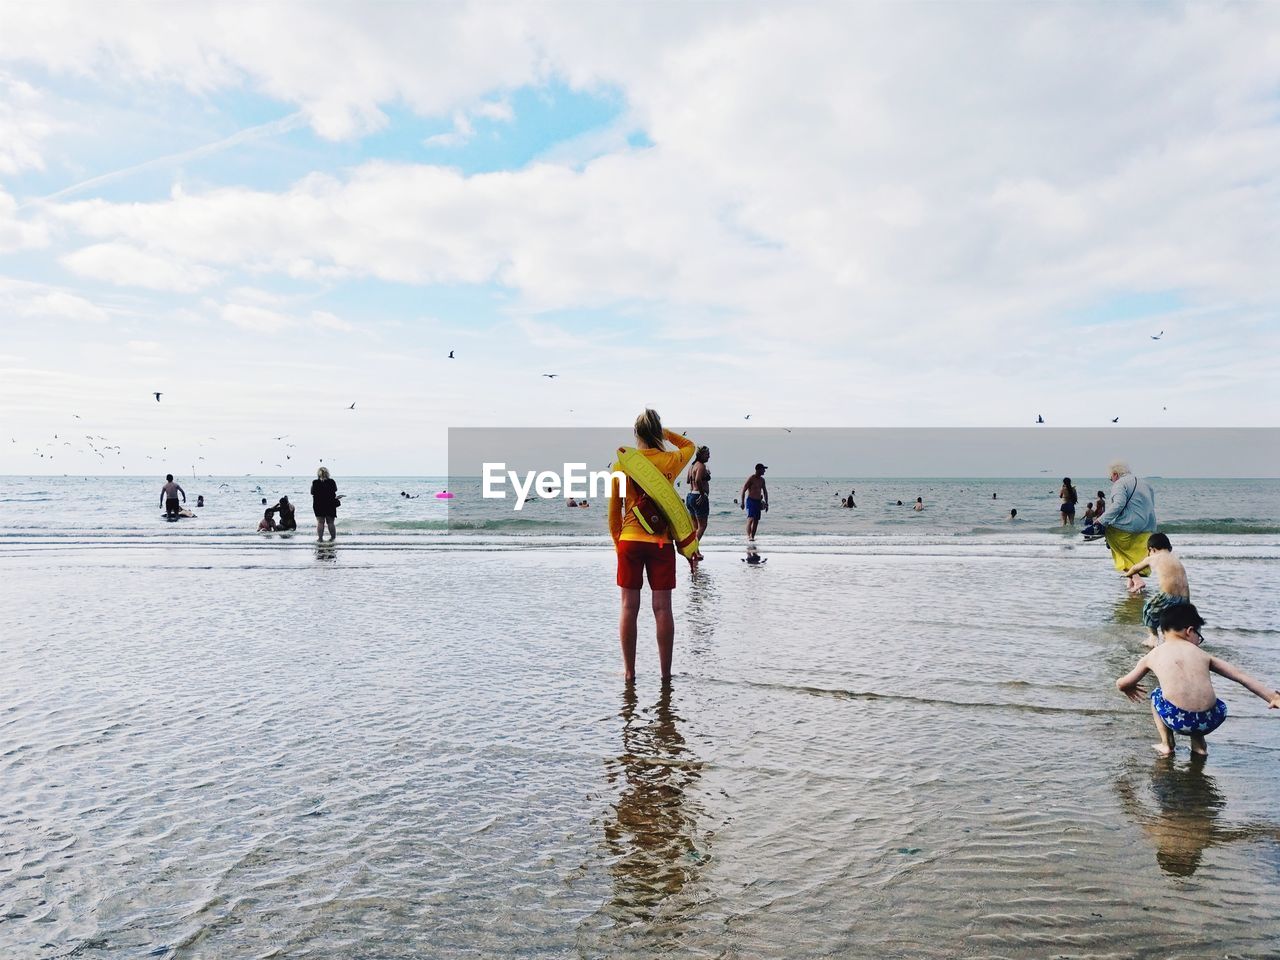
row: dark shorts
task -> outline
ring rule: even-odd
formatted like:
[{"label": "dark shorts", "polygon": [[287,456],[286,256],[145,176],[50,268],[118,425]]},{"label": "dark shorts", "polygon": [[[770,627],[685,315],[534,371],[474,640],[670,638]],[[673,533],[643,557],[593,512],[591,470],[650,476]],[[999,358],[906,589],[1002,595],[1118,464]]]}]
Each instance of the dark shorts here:
[{"label": "dark shorts", "polygon": [[1076,511],[1075,503],[1064,503],[1060,506],[1060,511],[1064,514],[1074,516]]},{"label": "dark shorts", "polygon": [[332,521],[336,519],[336,508],[314,507],[313,510],[315,517],[319,520],[325,520]]},{"label": "dark shorts", "polygon": [[617,586],[627,589],[642,589],[646,571],[651,590],[674,590],[676,585],[676,553],[673,545],[670,541],[660,544],[646,541],[620,540],[617,544]]},{"label": "dark shorts", "polygon": [[748,496],[745,501],[746,512],[748,519],[756,519],[760,518],[762,510],[762,501]]},{"label": "dark shorts", "polygon": [[178,498],[166,498],[165,508],[166,514],[176,514],[180,512],[180,504]]},{"label": "dark shorts", "polygon": [[697,519],[706,520],[709,515],[709,498],[706,494],[698,493],[690,493],[686,495],[685,503],[686,507],[691,516]]}]

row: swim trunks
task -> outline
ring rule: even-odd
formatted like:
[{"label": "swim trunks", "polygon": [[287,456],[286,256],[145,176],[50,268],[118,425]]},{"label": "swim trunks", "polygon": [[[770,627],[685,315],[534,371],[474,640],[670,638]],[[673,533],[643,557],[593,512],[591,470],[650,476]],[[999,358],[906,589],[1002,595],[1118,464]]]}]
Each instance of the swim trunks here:
[{"label": "swim trunks", "polygon": [[662,543],[636,540],[618,540],[617,545],[617,586],[627,589],[642,589],[646,571],[651,590],[674,590],[676,585],[676,553],[673,545],[669,540]]},{"label": "swim trunks", "polygon": [[709,514],[709,498],[706,494],[700,493],[690,493],[686,495],[685,503],[686,507],[691,516],[695,518],[704,520],[708,518]]},{"label": "swim trunks", "polygon": [[167,498],[166,501],[165,510],[167,515],[173,516],[178,514],[180,510],[180,506],[179,499],[175,497],[171,498]]},{"label": "swim trunks", "polygon": [[1076,507],[1074,503],[1068,502],[1064,502],[1060,508],[1060,512],[1074,517],[1076,511]]},{"label": "swim trunks", "polygon": [[1156,687],[1149,696],[1158,715],[1167,728],[1176,733],[1205,735],[1217,729],[1227,718],[1227,706],[1221,699],[1217,699],[1214,708],[1206,711],[1189,711],[1183,710],[1165,699],[1160,688]]},{"label": "swim trunks", "polygon": [[1142,621],[1152,632],[1159,632],[1161,613],[1168,608],[1180,605],[1190,604],[1190,598],[1186,596],[1167,594],[1158,590],[1154,595],[1148,598],[1144,604],[1141,615]]},{"label": "swim trunks", "polygon": [[746,512],[748,519],[758,519],[761,515],[762,501],[748,496],[745,501]]}]

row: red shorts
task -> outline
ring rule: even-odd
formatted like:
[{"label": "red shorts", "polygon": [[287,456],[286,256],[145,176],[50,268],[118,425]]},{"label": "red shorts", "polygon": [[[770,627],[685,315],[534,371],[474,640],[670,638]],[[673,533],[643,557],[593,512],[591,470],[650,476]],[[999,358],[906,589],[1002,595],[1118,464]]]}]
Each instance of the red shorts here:
[{"label": "red shorts", "polygon": [[617,586],[628,589],[642,589],[644,574],[647,570],[649,586],[653,590],[674,590],[676,585],[676,553],[672,542],[661,544],[645,541],[619,540],[617,544]]}]

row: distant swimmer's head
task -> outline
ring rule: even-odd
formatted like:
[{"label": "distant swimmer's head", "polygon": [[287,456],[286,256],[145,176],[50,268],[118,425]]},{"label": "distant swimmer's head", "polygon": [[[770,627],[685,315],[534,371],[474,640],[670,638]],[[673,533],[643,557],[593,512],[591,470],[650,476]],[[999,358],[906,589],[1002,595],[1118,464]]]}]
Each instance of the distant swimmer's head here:
[{"label": "distant swimmer's head", "polygon": [[705,446],[698,447],[696,454],[696,461],[705,463],[709,461],[710,455],[709,447]]},{"label": "distant swimmer's head", "polygon": [[280,496],[279,503],[284,505],[288,505],[289,501],[287,496]]},{"label": "distant swimmer's head", "polygon": [[1128,463],[1123,460],[1115,460],[1108,464],[1108,475],[1113,482],[1120,477],[1130,474],[1132,472]]},{"label": "distant swimmer's head", "polygon": [[659,414],[651,408],[647,408],[636,419],[634,426],[634,434],[640,446],[660,450],[664,449],[663,429]]},{"label": "distant swimmer's head", "polygon": [[1068,487],[1072,486],[1072,481],[1070,477],[1064,477],[1062,482],[1064,486]]},{"label": "distant swimmer's head", "polygon": [[1161,550],[1162,551],[1172,551],[1172,547],[1171,542],[1166,534],[1160,533],[1154,533],[1149,536],[1147,544],[1149,551]]},{"label": "distant swimmer's head", "polygon": [[1172,605],[1161,612],[1160,626],[1162,633],[1178,635],[1182,639],[1186,639],[1194,643],[1201,643],[1204,639],[1200,634],[1199,629],[1205,622],[1194,605],[1190,603]]},{"label": "distant swimmer's head", "polygon": [[1010,519],[1016,519],[1018,512],[1016,508],[1012,508],[1010,512]]},{"label": "distant swimmer's head", "polygon": [[903,501],[899,500],[895,504],[900,506],[903,505]]},{"label": "distant swimmer's head", "polygon": [[922,503],[922,497],[917,497],[916,499],[916,503],[918,504]]},{"label": "distant swimmer's head", "polygon": [[173,478],[174,479],[172,474],[167,474],[166,477],[166,481],[169,482],[173,482]]},{"label": "distant swimmer's head", "polygon": [[330,473],[327,467],[322,466],[317,469],[317,479],[326,480],[330,479]]}]

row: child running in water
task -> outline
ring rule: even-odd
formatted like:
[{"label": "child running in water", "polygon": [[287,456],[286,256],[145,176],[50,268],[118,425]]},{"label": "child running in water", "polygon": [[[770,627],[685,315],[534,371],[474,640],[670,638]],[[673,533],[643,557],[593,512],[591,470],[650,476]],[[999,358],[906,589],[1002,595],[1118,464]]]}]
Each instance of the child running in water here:
[{"label": "child running in water", "polygon": [[1116,680],[1116,688],[1136,703],[1145,699],[1137,686],[1147,672],[1154,672],[1160,685],[1150,693],[1153,718],[1161,741],[1152,747],[1163,756],[1172,756],[1175,749],[1174,733],[1190,737],[1192,755],[1204,757],[1208,754],[1205,736],[1220,726],[1227,717],[1227,706],[1216,697],[1210,674],[1216,673],[1245,687],[1267,702],[1271,709],[1280,709],[1280,691],[1269,688],[1231,664],[1211,656],[1200,649],[1202,638],[1198,629],[1204,622],[1193,604],[1185,603],[1166,609],[1160,620],[1164,643],[1141,658],[1130,673]]},{"label": "child running in water", "polygon": [[1149,567],[1158,579],[1159,589],[1144,604],[1142,611],[1142,621],[1149,631],[1145,644],[1152,648],[1157,645],[1160,620],[1163,611],[1177,605],[1190,603],[1190,593],[1185,568],[1173,552],[1170,540],[1164,533],[1152,533],[1148,540],[1148,555],[1146,559],[1122,572],[1126,579]]}]

